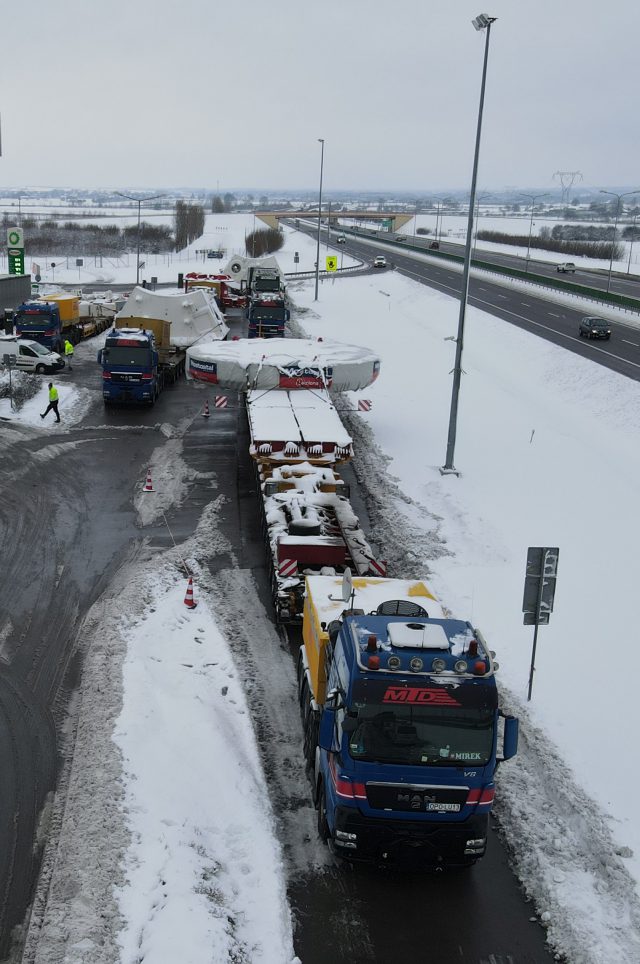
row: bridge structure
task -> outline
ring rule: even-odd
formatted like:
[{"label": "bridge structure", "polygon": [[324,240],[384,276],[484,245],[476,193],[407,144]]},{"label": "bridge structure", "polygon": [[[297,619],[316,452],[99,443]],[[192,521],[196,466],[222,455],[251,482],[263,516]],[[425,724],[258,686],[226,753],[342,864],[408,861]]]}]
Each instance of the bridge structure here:
[{"label": "bridge structure", "polygon": [[[349,220],[388,223],[391,231],[396,232],[413,218],[415,214],[408,214],[404,212],[372,212],[367,210],[353,211],[332,211],[328,209],[322,211],[322,219],[324,223],[335,223]],[[278,229],[280,220],[285,219],[296,219],[318,220],[318,209],[314,210],[256,211],[254,216],[272,228]]]}]

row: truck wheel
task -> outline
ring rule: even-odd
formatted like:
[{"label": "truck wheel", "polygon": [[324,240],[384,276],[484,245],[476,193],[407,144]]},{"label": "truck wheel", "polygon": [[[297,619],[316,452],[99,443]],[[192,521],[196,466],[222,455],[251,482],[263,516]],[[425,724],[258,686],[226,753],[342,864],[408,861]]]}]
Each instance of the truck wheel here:
[{"label": "truck wheel", "polygon": [[38,374],[44,374],[46,370],[44,365],[36,365],[35,372]]},{"label": "truck wheel", "polygon": [[317,824],[318,834],[321,840],[326,843],[330,837],[330,831],[327,819],[326,804],[326,796],[324,786],[320,779],[318,793]]}]

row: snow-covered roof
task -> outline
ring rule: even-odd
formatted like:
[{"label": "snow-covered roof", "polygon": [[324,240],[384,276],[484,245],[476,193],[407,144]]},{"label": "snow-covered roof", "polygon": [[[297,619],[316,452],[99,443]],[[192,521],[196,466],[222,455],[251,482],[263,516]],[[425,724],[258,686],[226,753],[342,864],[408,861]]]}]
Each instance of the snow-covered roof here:
[{"label": "snow-covered roof", "polygon": [[[441,605],[424,580],[390,579],[353,576],[352,583],[355,594],[354,606],[367,613],[374,612],[381,603],[390,600],[403,600],[416,603],[426,609],[431,618],[445,618]],[[339,618],[348,605],[342,598],[341,591],[343,582],[342,577],[320,576],[307,576],[307,592],[311,595],[319,621],[328,623]]]},{"label": "snow-covered roof", "polygon": [[[336,461],[336,446],[343,452],[351,452],[352,439],[346,431],[326,390],[301,390],[291,391],[274,390],[268,391],[253,390],[247,393],[247,408],[252,440],[252,455],[268,454],[271,458],[279,448],[279,454],[284,460],[287,456],[285,447],[288,442],[297,447],[300,457],[315,460],[324,456],[325,461]],[[271,451],[265,453],[264,444],[269,442]]]}]

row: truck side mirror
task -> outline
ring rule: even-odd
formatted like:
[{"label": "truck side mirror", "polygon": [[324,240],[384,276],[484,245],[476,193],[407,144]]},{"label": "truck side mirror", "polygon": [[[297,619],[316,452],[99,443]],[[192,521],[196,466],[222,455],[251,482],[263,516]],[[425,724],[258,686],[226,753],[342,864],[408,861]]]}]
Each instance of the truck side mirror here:
[{"label": "truck side mirror", "polygon": [[320,748],[329,752],[333,749],[333,740],[335,725],[335,710],[332,708],[325,708],[322,713],[319,727],[318,744]]},{"label": "truck side mirror", "polygon": [[289,309],[285,309],[285,320],[287,323],[290,319],[290,313]]},{"label": "truck side mirror", "polygon": [[158,357],[159,359],[158,353],[157,351],[153,351],[153,367],[157,367],[158,363]]},{"label": "truck side mirror", "polygon": [[516,755],[518,743],[519,721],[516,717],[510,716],[504,716],[504,723],[503,754],[503,760],[507,760]]},{"label": "truck side mirror", "polygon": [[102,360],[103,352],[101,348],[97,353],[97,360],[98,364],[102,364]]}]

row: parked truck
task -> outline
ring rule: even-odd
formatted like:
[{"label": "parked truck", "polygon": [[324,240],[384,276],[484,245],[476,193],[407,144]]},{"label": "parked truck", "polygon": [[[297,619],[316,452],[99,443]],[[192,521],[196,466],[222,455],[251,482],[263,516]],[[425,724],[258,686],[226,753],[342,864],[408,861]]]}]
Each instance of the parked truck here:
[{"label": "parked truck", "polygon": [[242,294],[239,288],[233,285],[231,275],[217,274],[210,274],[191,272],[184,277],[184,292],[199,288],[214,290],[216,300],[221,310],[226,311],[231,308],[242,308],[246,306],[246,295]]},{"label": "parked truck", "polygon": [[495,676],[498,665],[479,631],[466,621],[445,617],[437,600],[423,580],[356,578],[308,575],[298,675],[306,762],[312,779],[319,835],[339,857],[385,865],[440,868],[473,865],[486,851],[489,814],[494,800],[496,764],[515,755],[517,748],[518,720],[500,711]]},{"label": "parked truck", "polygon": [[277,337],[283,338],[285,334],[285,326],[290,317],[290,312],[286,305],[284,297],[281,293],[270,293],[272,294],[254,295],[249,297],[246,313],[248,324],[248,337],[272,338]]},{"label": "parked truck", "polygon": [[[104,404],[144,404],[153,405],[165,387],[184,375],[186,351],[171,344],[171,322],[152,319],[137,319],[129,317],[125,320],[128,327],[115,327],[108,332],[104,348],[98,352],[98,361],[102,368]],[[139,321],[139,327],[134,326]]]},{"label": "parked truck", "polygon": [[265,294],[283,294],[285,289],[284,279],[280,270],[278,267],[267,267],[259,265],[250,265],[247,270],[247,288],[251,296],[257,296]]},{"label": "parked truck", "polygon": [[25,338],[35,340],[51,351],[64,353],[64,342],[66,338],[73,344],[77,344],[83,337],[79,309],[80,299],[73,295],[51,295],[46,298],[23,303],[14,312],[13,320],[16,335]]}]

